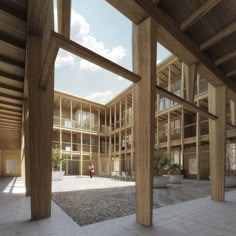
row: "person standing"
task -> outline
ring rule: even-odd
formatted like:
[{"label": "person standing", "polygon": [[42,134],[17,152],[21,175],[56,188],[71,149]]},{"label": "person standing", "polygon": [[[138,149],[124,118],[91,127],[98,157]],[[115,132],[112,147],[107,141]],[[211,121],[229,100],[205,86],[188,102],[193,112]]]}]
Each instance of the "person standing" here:
[{"label": "person standing", "polygon": [[94,166],[91,162],[88,167],[90,174],[90,178],[92,178],[95,171],[94,168]]}]

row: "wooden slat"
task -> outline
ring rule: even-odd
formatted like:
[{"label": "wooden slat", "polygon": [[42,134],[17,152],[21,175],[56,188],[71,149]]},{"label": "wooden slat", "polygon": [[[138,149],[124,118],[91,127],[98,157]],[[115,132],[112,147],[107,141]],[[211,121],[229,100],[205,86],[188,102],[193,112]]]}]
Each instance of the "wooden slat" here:
[{"label": "wooden slat", "polygon": [[205,42],[200,45],[200,50],[203,51],[209,48],[214,45],[218,42],[220,41],[231,34],[236,31],[236,22],[235,22],[231,24],[213,36]]},{"label": "wooden slat", "polygon": [[218,118],[216,115],[210,113],[203,109],[199,107],[198,107],[192,103],[189,102],[174,94],[161,87],[157,85],[156,86],[157,92],[162,95],[169,99],[174,101],[182,105],[183,105],[184,109],[194,112],[199,112],[202,116],[215,120]]},{"label": "wooden slat", "polygon": [[24,62],[19,61],[8,57],[6,56],[4,56],[0,54],[0,61],[4,62],[4,63],[12,65],[17,67],[25,69],[24,68]]},{"label": "wooden slat", "polygon": [[0,41],[2,41],[8,44],[10,44],[16,47],[17,48],[25,50],[26,46],[26,42],[25,41],[14,37],[8,34],[2,30],[0,30]]},{"label": "wooden slat", "polygon": [[70,38],[70,33],[71,15],[71,0],[57,0],[57,4],[58,20],[58,33],[59,33],[66,37]]},{"label": "wooden slat", "polygon": [[3,31],[10,35],[11,35],[19,39],[25,40],[26,38],[26,22],[4,11],[0,9],[0,28],[5,30]]},{"label": "wooden slat", "polygon": [[0,111],[6,111],[13,114],[13,113],[16,114],[20,114],[23,112],[20,110],[18,110],[6,107],[2,106],[1,107],[1,102],[0,104]]},{"label": "wooden slat", "polygon": [[17,121],[21,122],[22,121],[22,117],[20,116],[13,115],[8,113],[3,113],[5,112],[0,111],[0,118],[8,119],[13,121]]},{"label": "wooden slat", "polygon": [[3,105],[11,108],[18,109],[22,110],[22,105],[20,104],[15,103],[11,102],[5,101],[0,100],[0,105]]},{"label": "wooden slat", "polygon": [[11,74],[6,72],[0,71],[0,79],[2,77],[6,78],[20,82],[24,83],[22,82],[24,82],[24,77],[19,76]]},{"label": "wooden slat", "polygon": [[54,39],[56,43],[57,43],[59,47],[67,51],[93,63],[116,74],[125,78],[135,83],[139,81],[141,79],[140,76],[115,63],[84,47],[76,43],[61,35],[54,32],[52,32],[51,35],[52,39]]},{"label": "wooden slat", "polygon": [[215,61],[215,65],[218,66],[236,57],[236,50],[235,50],[231,52],[226,54],[226,55],[223,56],[219,58]]},{"label": "wooden slat", "polygon": [[208,0],[204,3],[195,11],[186,19],[182,22],[180,26],[180,30],[184,32],[185,31],[189,28],[195,23],[203,16],[206,14],[214,7],[220,2],[223,0]]},{"label": "wooden slat", "polygon": [[15,117],[19,119],[19,118],[22,119],[22,114],[20,113],[18,113],[6,110],[2,110],[0,107],[0,114],[7,115],[7,116],[15,118]]},{"label": "wooden slat", "polygon": [[236,75],[236,69],[234,70],[233,70],[227,73],[226,75],[227,77],[231,77],[235,75]]},{"label": "wooden slat", "polygon": [[16,86],[7,85],[3,83],[0,83],[0,87],[3,88],[14,91],[18,92],[23,93],[23,88],[15,87]]},{"label": "wooden slat", "polygon": [[16,96],[8,94],[7,94],[0,92],[0,97],[3,97],[8,98],[14,100],[22,101],[24,99],[21,97]]}]

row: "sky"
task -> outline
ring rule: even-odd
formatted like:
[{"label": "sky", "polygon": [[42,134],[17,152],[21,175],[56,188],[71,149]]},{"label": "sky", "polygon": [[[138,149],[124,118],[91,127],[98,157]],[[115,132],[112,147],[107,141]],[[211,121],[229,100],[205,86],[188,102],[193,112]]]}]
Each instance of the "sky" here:
[{"label": "sky", "polygon": [[[132,22],[124,16],[104,0],[72,0],[71,23],[71,40],[77,42],[95,52],[132,71],[132,46],[131,42],[132,38]],[[100,103],[105,104],[132,84],[133,83],[127,80],[74,55],[60,49],[55,64],[55,89],[81,97],[90,100]],[[161,62],[162,60],[171,55],[171,53],[159,44],[157,46],[157,63]],[[57,32],[57,26],[56,1],[54,0],[54,8],[55,30]]]}]

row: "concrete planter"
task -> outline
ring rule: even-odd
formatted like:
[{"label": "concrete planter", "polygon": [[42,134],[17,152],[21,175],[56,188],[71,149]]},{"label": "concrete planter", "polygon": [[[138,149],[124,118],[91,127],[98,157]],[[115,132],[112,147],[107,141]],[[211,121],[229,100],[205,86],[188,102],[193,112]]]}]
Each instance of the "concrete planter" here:
[{"label": "concrete planter", "polygon": [[52,181],[56,181],[61,180],[65,172],[66,171],[52,171]]},{"label": "concrete planter", "polygon": [[168,177],[169,177],[169,184],[180,184],[182,182],[183,176],[184,175],[164,175]]},{"label": "concrete planter", "polygon": [[163,188],[167,187],[167,185],[169,181],[169,176],[156,176],[154,177],[153,178],[153,187],[156,188]]},{"label": "concrete planter", "polygon": [[225,176],[225,186],[228,187],[236,187],[236,176]]}]

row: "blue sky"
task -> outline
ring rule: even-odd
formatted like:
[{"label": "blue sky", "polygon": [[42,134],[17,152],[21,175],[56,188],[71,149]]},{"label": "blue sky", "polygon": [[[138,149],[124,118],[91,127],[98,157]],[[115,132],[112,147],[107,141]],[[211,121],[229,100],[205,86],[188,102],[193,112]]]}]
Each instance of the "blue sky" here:
[{"label": "blue sky", "polygon": [[[72,0],[71,25],[71,39],[109,59],[126,68],[132,70],[132,48],[131,41],[132,23],[104,0]],[[69,53],[62,50],[60,50],[56,61],[55,76],[55,89],[69,93],[91,100],[104,104],[106,103],[133,83],[101,68]],[[158,44],[158,54],[157,61],[159,62],[170,55],[170,52]],[[55,17],[55,25],[57,28],[57,17]],[[56,9],[56,5],[54,1],[54,9]]]}]

